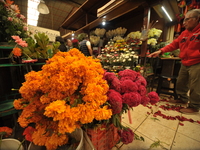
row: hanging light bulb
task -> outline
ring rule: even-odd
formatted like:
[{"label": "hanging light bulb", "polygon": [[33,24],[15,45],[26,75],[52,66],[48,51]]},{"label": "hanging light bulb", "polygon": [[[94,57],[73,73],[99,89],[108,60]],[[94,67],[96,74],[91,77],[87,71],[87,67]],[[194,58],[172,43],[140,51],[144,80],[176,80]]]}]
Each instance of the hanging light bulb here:
[{"label": "hanging light bulb", "polygon": [[103,26],[106,25],[106,20],[104,19],[103,18],[102,23]]},{"label": "hanging light bulb", "polygon": [[47,6],[43,0],[41,0],[37,8],[38,11],[42,14],[49,14],[49,10]]}]

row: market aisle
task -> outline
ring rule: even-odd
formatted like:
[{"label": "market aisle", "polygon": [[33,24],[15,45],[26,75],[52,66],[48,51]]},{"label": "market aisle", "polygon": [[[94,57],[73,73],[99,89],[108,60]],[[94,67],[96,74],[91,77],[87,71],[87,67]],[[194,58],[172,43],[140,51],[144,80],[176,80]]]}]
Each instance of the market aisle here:
[{"label": "market aisle", "polygon": [[[156,108],[155,106],[151,109],[150,109],[141,105],[135,108],[131,113],[131,117],[132,123],[128,118],[128,114],[123,114],[122,121],[123,125],[130,127],[137,135],[144,137],[145,142],[136,140],[132,143],[127,145],[123,145],[120,150],[145,150],[149,149],[152,144],[157,145],[157,147],[152,148],[153,150],[157,149],[158,150],[164,149],[171,150],[200,150],[200,112],[193,115],[188,115],[180,113],[174,110],[163,110],[163,108],[174,108],[175,105],[170,103],[166,102],[160,102]],[[158,116],[152,115],[159,110],[161,115],[156,115]],[[169,120],[163,118],[163,116],[169,119]],[[148,114],[153,111],[154,113]],[[116,148],[111,149],[116,150]],[[120,144],[117,145],[120,146]],[[171,120],[174,119],[176,120]]]}]

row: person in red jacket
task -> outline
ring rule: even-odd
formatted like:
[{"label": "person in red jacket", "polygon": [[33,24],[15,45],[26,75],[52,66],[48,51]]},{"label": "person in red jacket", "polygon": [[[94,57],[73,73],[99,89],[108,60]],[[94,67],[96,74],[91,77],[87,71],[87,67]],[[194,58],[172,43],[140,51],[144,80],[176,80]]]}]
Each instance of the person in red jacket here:
[{"label": "person in red jacket", "polygon": [[[170,102],[181,103],[189,103],[187,108],[184,108],[180,110],[183,113],[191,113],[198,112],[200,108],[200,9],[194,9],[192,10],[187,12],[184,19],[183,24],[186,30],[182,32],[179,37],[174,40],[173,42],[157,51],[149,55],[149,57],[156,57],[163,53],[173,51],[180,48],[180,52],[179,57],[181,58],[181,62],[182,62],[181,66],[177,80],[176,91],[179,97],[177,100],[173,100]],[[187,93],[190,89],[190,95],[188,98]]]}]

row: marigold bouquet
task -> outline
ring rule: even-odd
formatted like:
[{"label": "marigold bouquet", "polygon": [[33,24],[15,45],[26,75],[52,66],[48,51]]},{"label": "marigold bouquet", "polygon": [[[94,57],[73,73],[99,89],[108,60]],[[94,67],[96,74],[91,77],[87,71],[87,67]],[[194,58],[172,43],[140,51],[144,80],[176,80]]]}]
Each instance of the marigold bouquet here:
[{"label": "marigold bouquet", "polygon": [[104,120],[108,120],[112,115],[112,111],[107,104],[107,94],[109,87],[107,83],[103,78],[104,72],[98,59],[94,59],[91,57],[86,57],[77,49],[72,49],[68,52],[58,52],[50,59],[47,62],[42,68],[42,70],[37,72],[33,71],[25,75],[25,81],[19,91],[23,97],[14,101],[14,107],[17,109],[22,109],[22,112],[18,119],[18,121],[21,127],[26,127],[31,123],[35,123],[35,131],[33,131],[32,138],[34,144],[41,146],[45,145],[48,150],[53,150],[62,145],[66,144],[68,141],[67,133],[70,133],[85,124],[91,123],[95,120],[99,121]]}]

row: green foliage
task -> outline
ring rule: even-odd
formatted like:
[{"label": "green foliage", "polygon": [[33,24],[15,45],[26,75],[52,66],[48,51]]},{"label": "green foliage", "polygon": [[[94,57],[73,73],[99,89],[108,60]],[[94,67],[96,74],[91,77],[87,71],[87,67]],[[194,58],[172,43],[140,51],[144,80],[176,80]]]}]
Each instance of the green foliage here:
[{"label": "green foliage", "polygon": [[134,134],[134,140],[145,141],[143,137],[138,135],[135,133]]},{"label": "green foliage", "polygon": [[42,33],[38,32],[38,33],[34,35],[34,37],[36,41],[35,50],[40,53],[40,57],[42,58],[46,58],[47,60],[48,56],[47,52],[48,50],[49,39],[48,36],[44,33]]},{"label": "green foliage", "polygon": [[164,142],[161,142],[158,138],[158,140],[151,144],[149,149],[160,147],[163,149],[167,150],[168,149],[164,147],[163,144],[168,145],[170,145]]}]

